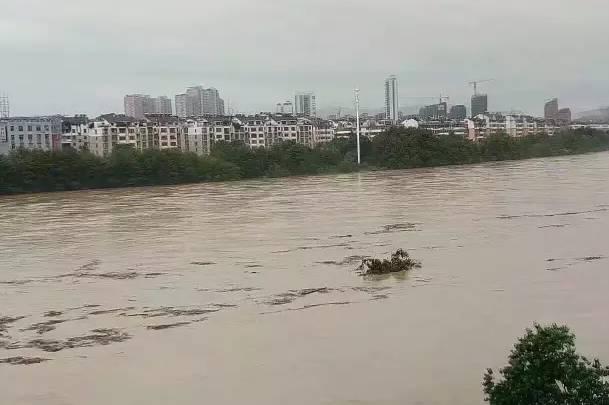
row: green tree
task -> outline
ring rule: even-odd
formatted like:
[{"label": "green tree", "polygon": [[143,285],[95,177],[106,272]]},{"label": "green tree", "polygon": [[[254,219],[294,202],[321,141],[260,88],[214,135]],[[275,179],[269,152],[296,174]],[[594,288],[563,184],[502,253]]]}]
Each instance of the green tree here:
[{"label": "green tree", "polygon": [[575,352],[575,337],[567,327],[554,325],[546,327],[536,324],[533,329],[527,329],[525,335],[515,345],[509,357],[509,364],[499,371],[503,378],[497,383],[492,369],[488,369],[484,377],[483,386],[487,401],[492,405],[609,405],[609,383],[605,380],[609,373],[609,369],[602,366],[598,360],[591,361]]}]

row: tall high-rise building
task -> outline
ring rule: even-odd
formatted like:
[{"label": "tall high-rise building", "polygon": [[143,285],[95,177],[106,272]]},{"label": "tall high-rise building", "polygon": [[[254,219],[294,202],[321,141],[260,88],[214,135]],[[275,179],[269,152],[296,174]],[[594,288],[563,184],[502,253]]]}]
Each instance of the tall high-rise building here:
[{"label": "tall high-rise building", "polygon": [[0,94],[0,118],[9,118],[10,114],[10,107],[9,100],[8,96]]},{"label": "tall high-rise building", "polygon": [[203,115],[202,104],[203,94],[203,90],[204,90],[202,86],[194,86],[196,87],[191,87],[187,89],[186,93],[188,98],[187,111],[188,116],[199,116]]},{"label": "tall high-rise building", "polygon": [[564,124],[570,124],[572,120],[572,114],[570,108],[563,108],[559,110],[558,111],[556,115],[556,120],[561,123]]},{"label": "tall high-rise building", "polygon": [[488,96],[485,94],[476,94],[471,97],[471,117],[475,117],[480,114],[488,113]]},{"label": "tall high-rise building", "polygon": [[144,119],[146,114],[172,114],[171,100],[164,96],[153,98],[148,95],[138,94],[124,96],[124,111],[126,116],[132,117],[138,119]]},{"label": "tall high-rise building", "polygon": [[397,123],[399,115],[399,101],[398,82],[396,76],[393,75],[388,77],[385,81],[385,118],[392,121],[393,123]]},{"label": "tall high-rise building", "polygon": [[[183,117],[188,116],[217,115],[224,115],[225,111],[224,100],[220,96],[218,90],[214,88],[209,88],[207,89],[202,86],[195,86],[187,89],[185,94],[176,95],[176,111],[178,115]],[[178,108],[178,103],[180,104]]]},{"label": "tall high-rise building", "polygon": [[143,119],[145,117],[145,113],[149,113],[151,112],[146,110],[151,107],[149,105],[150,96],[146,95],[138,94],[134,94],[130,95],[126,95],[124,98],[124,111],[125,115],[131,117],[139,119]]},{"label": "tall high-rise building", "polygon": [[187,112],[188,99],[188,95],[185,93],[183,94],[179,94],[175,96],[175,105],[176,115],[181,118],[185,118],[189,116]]},{"label": "tall high-rise building", "polygon": [[316,104],[316,98],[314,93],[310,92],[301,92],[296,94],[295,99],[295,114],[307,117],[314,117],[317,115]]},{"label": "tall high-rise building", "polygon": [[463,120],[468,117],[467,116],[467,110],[465,105],[455,105],[451,107],[449,114],[449,118],[455,120]]},{"label": "tall high-rise building", "polygon": [[155,99],[154,100],[154,109],[156,114],[172,115],[173,113],[171,99],[165,96],[161,96]]},{"label": "tall high-rise building", "polygon": [[544,110],[544,118],[547,119],[553,120],[557,119],[558,114],[559,110],[558,104],[558,100],[557,98],[553,98],[553,99],[545,103]]}]

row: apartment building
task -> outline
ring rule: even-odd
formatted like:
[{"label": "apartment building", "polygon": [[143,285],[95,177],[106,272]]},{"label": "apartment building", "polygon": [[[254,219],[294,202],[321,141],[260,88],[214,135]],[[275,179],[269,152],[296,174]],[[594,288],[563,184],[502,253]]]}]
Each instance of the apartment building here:
[{"label": "apartment building", "polygon": [[203,119],[197,120],[192,119],[185,122],[182,127],[182,151],[194,153],[198,155],[207,155],[211,152],[212,136],[212,128],[209,122]]},{"label": "apartment building", "polygon": [[73,117],[64,117],[62,120],[62,135],[61,144],[62,150],[73,149],[77,151],[83,151],[89,149],[88,139],[89,121],[86,115],[77,115]]},{"label": "apartment building", "polygon": [[14,150],[20,149],[50,151],[57,151],[61,149],[62,122],[61,117],[16,117],[0,119],[0,154],[7,154]]},{"label": "apartment building", "polygon": [[165,120],[154,119],[138,120],[124,115],[108,114],[96,119],[88,125],[88,145],[91,152],[99,156],[106,156],[112,153],[117,147],[128,146],[140,151],[147,149],[174,149],[181,150],[182,143],[182,128],[175,118],[170,117]]},{"label": "apartment building", "polygon": [[546,120],[522,114],[507,114],[493,113],[491,114],[481,114],[469,120],[465,120],[465,124],[468,138],[475,140],[497,134],[506,134],[512,137],[520,137],[538,134],[554,135],[560,128],[556,126],[552,120]]}]

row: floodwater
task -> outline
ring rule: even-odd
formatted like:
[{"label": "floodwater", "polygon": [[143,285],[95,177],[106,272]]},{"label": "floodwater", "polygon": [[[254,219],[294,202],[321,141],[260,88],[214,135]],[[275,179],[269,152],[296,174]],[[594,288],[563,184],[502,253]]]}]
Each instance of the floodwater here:
[{"label": "floodwater", "polygon": [[[579,350],[609,364],[609,153],[469,166],[244,182],[0,197],[0,319],[0,341],[0,358],[15,363],[41,360],[39,364],[0,364],[0,404],[87,404],[473,404],[482,403],[481,382],[485,368],[504,366],[511,345],[534,321],[566,323],[577,333]],[[405,248],[424,265],[408,274],[369,279],[357,275],[358,256],[384,257],[399,248]]]}]

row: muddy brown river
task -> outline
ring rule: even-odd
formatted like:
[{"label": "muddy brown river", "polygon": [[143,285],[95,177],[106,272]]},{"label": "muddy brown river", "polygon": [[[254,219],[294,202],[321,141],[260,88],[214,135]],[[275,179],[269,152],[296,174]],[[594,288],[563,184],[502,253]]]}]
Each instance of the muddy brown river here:
[{"label": "muddy brown river", "polygon": [[[577,333],[579,350],[609,364],[609,153],[469,166],[243,182],[0,197],[0,403],[13,405],[204,404],[482,404],[481,381],[485,368],[502,366],[515,339],[534,321],[566,323]],[[424,265],[409,274],[364,279],[354,271],[363,256],[385,257],[401,247]]]}]

